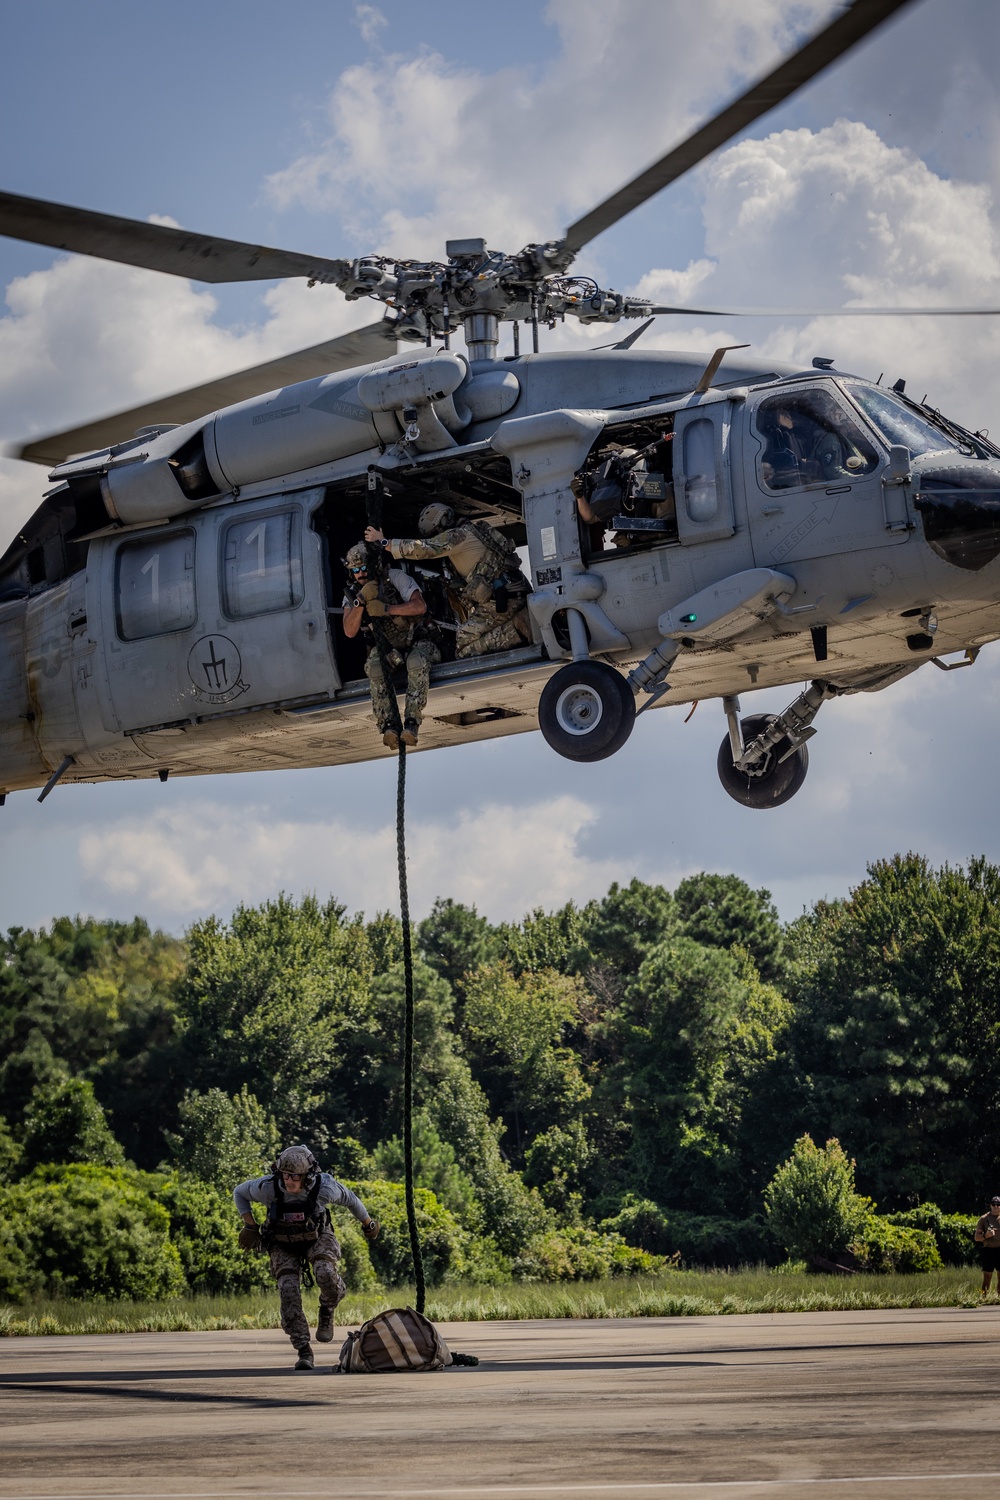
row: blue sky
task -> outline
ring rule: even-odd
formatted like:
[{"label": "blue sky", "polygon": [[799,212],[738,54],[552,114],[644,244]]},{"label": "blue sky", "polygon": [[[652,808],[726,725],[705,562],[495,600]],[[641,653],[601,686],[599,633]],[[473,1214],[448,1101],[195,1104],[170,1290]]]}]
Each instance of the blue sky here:
[{"label": "blue sky", "polygon": [[[335,255],[380,248],[439,254],[448,234],[484,232],[497,245],[553,233],[692,127],[833,10],[827,0],[574,0],[356,5],[352,0],[204,1],[41,0],[0,6],[0,187],[136,217],[164,215],[187,227]],[[787,916],[818,896],[843,894],[871,859],[912,846],[941,861],[1000,854],[991,790],[1000,675],[995,648],[971,671],[946,676],[928,668],[886,694],[834,703],[822,712],[805,789],[783,810],[755,815],[728,801],[713,768],[724,725],[718,705],[702,704],[688,725],[673,711],[644,717],[622,755],[597,767],[574,767],[550,754],[537,734],[416,758],[410,781],[412,899],[419,914],[437,894],[467,895],[494,918],[602,892],[612,878],[676,879],[698,868],[732,870],[774,892]],[[986,0],[921,0],[872,42],[705,167],[594,244],[588,265],[609,284],[654,296],[839,306],[844,300],[998,304],[998,95],[991,73],[1000,41],[1000,9]],[[368,909],[393,904],[392,769],[379,766],[57,790],[42,807],[20,792],[0,812],[0,926],[37,923],[65,910],[124,916],[139,911],[171,928],[279,889],[315,889]],[[369,321],[371,309],[299,287],[212,289],[0,240],[0,277],[8,298],[0,323],[0,441],[75,422]],[[698,350],[748,338],[775,356],[806,361],[818,352],[869,376],[899,374],[971,425],[1000,427],[995,326],[837,320],[706,327],[689,318],[655,328],[650,343]],[[0,516],[5,536],[38,504],[43,471],[0,459]],[[791,693],[744,700],[774,710]]]}]

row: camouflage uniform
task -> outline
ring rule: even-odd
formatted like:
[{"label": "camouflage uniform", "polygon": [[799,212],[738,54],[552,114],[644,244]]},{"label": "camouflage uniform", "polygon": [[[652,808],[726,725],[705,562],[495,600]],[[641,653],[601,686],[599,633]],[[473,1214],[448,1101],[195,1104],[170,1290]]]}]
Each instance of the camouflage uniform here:
[{"label": "camouflage uniform", "polygon": [[270,1269],[276,1280],[279,1294],[281,1326],[296,1350],[310,1341],[310,1329],[303,1310],[301,1294],[301,1276],[305,1262],[310,1265],[319,1291],[320,1305],[334,1310],[346,1294],[346,1285],[338,1269],[342,1253],[341,1246],[328,1225],[303,1253],[281,1245],[274,1245],[269,1249]]},{"label": "camouflage uniform", "polygon": [[[423,616],[394,616],[386,614],[378,617],[390,669],[395,672],[406,664],[407,690],[403,718],[413,720],[419,725],[429,692],[431,666],[441,660],[440,649],[431,634],[431,627]],[[377,647],[373,642],[367,656],[364,669],[370,683],[372,707],[379,731],[384,733],[392,724],[393,710],[392,684],[386,684]],[[378,598],[387,605],[408,601],[419,586],[401,570],[389,568],[378,586]],[[368,641],[373,641],[374,631],[366,617],[362,629]],[[349,596],[345,596],[345,608],[355,601]]]},{"label": "camouflage uniform", "polygon": [[[346,1286],[339,1269],[342,1250],[330,1224],[328,1210],[331,1205],[345,1206],[362,1225],[369,1219],[367,1209],[355,1193],[328,1173],[320,1173],[315,1199],[311,1199],[311,1190],[292,1193],[282,1191],[279,1200],[275,1190],[276,1175],[272,1174],[240,1183],[234,1190],[233,1196],[239,1215],[245,1216],[254,1202],[268,1206],[268,1217],[264,1227],[264,1246],[269,1254],[270,1268],[279,1290],[281,1325],[296,1350],[309,1345],[310,1334],[301,1299],[301,1277],[306,1263],[311,1267],[319,1292],[320,1306],[332,1312],[346,1294]],[[280,1243],[278,1239],[282,1226],[276,1217],[279,1202],[293,1228],[309,1211],[310,1199],[313,1205],[311,1212],[319,1227],[317,1238],[297,1244]]]},{"label": "camouflage uniform", "polygon": [[460,658],[515,648],[531,642],[531,632],[524,595],[515,595],[503,611],[498,610],[493,583],[519,571],[514,547],[493,528],[481,522],[469,521],[444,530],[433,536],[408,539],[391,539],[388,544],[392,557],[419,560],[448,558],[456,578],[454,605],[460,622],[456,638],[456,655]]},{"label": "camouflage uniform", "polygon": [[[412,719],[419,725],[428,696],[431,666],[441,660],[441,652],[433,641],[426,639],[416,641],[404,656],[400,650],[387,647],[387,655],[390,667],[395,672],[405,664],[407,676],[407,689],[403,717],[404,721]],[[386,685],[377,648],[373,647],[366,658],[365,672],[370,682],[372,705],[379,731],[384,732],[392,723],[392,688]]]}]

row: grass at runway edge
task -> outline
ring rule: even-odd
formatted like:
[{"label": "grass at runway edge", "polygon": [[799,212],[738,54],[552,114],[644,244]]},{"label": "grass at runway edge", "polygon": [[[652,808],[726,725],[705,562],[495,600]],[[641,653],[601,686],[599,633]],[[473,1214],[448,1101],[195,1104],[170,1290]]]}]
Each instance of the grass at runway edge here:
[{"label": "grass at runway edge", "polygon": [[[552,1284],[514,1284],[490,1287],[454,1285],[431,1290],[426,1311],[435,1322],[552,1318],[674,1317],[737,1314],[977,1306],[980,1302],[978,1270],[970,1267],[916,1275],[867,1275],[848,1278],[762,1268],[673,1272],[655,1278]],[[148,1302],[120,1303],[47,1299],[20,1306],[0,1305],[0,1337],[48,1335],[268,1329],[279,1327],[277,1294],[200,1296]],[[401,1287],[382,1293],[349,1294],[336,1313],[338,1326],[353,1326],[384,1308],[412,1303],[413,1288]],[[316,1293],[306,1293],[306,1304],[314,1320]]]}]

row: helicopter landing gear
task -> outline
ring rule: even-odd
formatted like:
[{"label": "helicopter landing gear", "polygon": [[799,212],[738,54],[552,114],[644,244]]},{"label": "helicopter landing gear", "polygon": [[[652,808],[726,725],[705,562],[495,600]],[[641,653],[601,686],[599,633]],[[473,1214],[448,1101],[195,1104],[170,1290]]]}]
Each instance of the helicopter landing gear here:
[{"label": "helicopter landing gear", "polygon": [[807,740],[817,732],[810,726],[824,701],[836,695],[836,689],[825,683],[813,682],[783,713],[776,715],[754,715],[739,721],[739,698],[727,697],[723,701],[728,723],[728,733],[720,748],[717,765],[723,788],[741,805],[757,809],[776,807],[788,801],[802,787],[808,767]]},{"label": "helicopter landing gear", "polygon": [[634,695],[626,680],[610,666],[591,660],[578,660],[563,667],[547,681],[539,702],[539,726],[549,746],[566,758],[580,762],[593,762],[609,757],[622,747],[631,733],[636,713]]}]

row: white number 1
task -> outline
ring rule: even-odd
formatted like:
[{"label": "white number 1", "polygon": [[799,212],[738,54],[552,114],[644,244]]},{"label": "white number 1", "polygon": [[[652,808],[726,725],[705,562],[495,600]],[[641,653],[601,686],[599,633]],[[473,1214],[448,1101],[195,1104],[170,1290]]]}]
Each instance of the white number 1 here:
[{"label": "white number 1", "polygon": [[159,603],[159,560],[160,554],[156,551],[141,569],[142,574],[151,573],[152,605],[157,608]]},{"label": "white number 1", "polygon": [[257,539],[258,547],[257,575],[263,576],[265,572],[265,554],[266,522],[258,525],[246,538],[247,546]]}]

